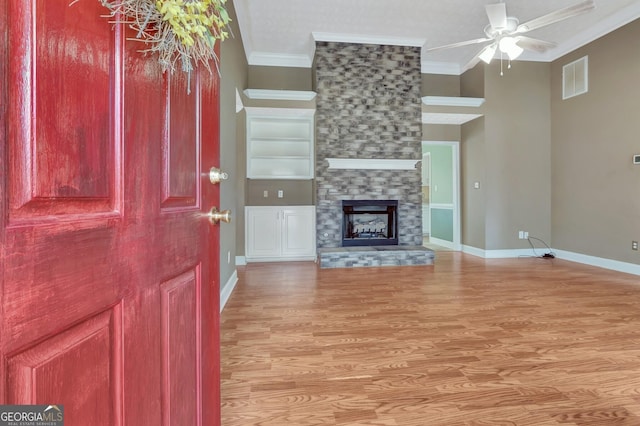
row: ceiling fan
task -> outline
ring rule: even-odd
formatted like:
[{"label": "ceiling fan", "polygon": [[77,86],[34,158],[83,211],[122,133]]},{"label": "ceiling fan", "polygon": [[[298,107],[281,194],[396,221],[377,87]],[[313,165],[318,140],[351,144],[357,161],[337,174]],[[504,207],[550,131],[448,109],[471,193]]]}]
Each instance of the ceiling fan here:
[{"label": "ceiling fan", "polygon": [[485,8],[490,23],[484,29],[486,37],[426,49],[427,52],[489,42],[492,42],[478,52],[465,68],[470,69],[481,60],[489,64],[497,51],[507,56],[509,60],[513,60],[520,56],[525,49],[542,53],[556,45],[555,43],[524,36],[522,34],[544,27],[589,11],[595,8],[595,0],[586,0],[569,7],[563,8],[521,24],[518,19],[507,15],[505,3],[487,4]]}]

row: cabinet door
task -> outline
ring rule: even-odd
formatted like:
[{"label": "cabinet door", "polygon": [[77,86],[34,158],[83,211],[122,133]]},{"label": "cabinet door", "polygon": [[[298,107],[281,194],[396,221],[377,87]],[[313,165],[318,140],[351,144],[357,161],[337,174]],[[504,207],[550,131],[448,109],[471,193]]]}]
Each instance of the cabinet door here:
[{"label": "cabinet door", "polygon": [[282,256],[315,256],[315,237],[316,233],[315,226],[315,208],[312,206],[301,206],[297,207],[283,208],[282,231]]},{"label": "cabinet door", "polygon": [[281,229],[279,217],[280,209],[271,207],[246,207],[246,256],[249,258],[279,256],[281,251]]}]

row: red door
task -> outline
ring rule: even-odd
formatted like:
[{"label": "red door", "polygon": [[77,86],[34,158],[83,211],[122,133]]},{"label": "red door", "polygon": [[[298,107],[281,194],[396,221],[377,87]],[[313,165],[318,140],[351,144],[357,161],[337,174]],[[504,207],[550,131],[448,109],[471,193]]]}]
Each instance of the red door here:
[{"label": "red door", "polygon": [[219,232],[205,215],[219,201],[219,190],[206,179],[208,169],[219,161],[218,75],[194,73],[189,81],[184,73],[162,74],[155,57],[139,53],[142,43],[127,40],[136,35],[109,23],[98,0],[81,0],[70,6],[67,0],[12,0],[0,2],[0,310],[0,404],[63,404],[66,426],[107,425],[219,425]]}]

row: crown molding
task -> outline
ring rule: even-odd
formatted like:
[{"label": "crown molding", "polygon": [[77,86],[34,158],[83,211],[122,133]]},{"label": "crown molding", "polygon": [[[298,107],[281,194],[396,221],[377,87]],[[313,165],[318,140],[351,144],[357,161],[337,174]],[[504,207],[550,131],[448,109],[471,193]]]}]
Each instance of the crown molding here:
[{"label": "crown molding", "polygon": [[260,52],[253,52],[248,55],[248,64],[254,66],[273,66],[284,67],[307,68],[311,68],[313,60],[313,57],[308,54],[287,54]]},{"label": "crown molding", "polygon": [[[421,73],[426,74],[456,75],[461,75],[461,69],[459,64],[451,62],[443,62],[425,61],[421,61]],[[425,56],[423,51],[422,57]]]},{"label": "crown molding", "polygon": [[342,33],[318,32],[312,32],[312,35],[315,41],[351,43],[362,44],[369,44],[388,45],[401,46],[422,47],[426,43],[426,39],[420,38],[409,38],[388,36],[376,35],[362,35]]}]

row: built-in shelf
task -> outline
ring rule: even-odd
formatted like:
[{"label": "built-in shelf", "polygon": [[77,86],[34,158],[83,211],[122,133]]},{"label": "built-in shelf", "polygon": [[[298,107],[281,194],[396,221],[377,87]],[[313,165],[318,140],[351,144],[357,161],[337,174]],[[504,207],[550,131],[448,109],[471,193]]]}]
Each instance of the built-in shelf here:
[{"label": "built-in shelf", "polygon": [[314,109],[268,108],[260,108],[246,107],[247,119],[247,178],[252,179],[314,179]]},{"label": "built-in shelf", "polygon": [[415,169],[417,163],[422,160],[389,159],[378,159],[338,158],[327,158],[329,165],[329,169],[364,169],[387,170],[408,170]]},{"label": "built-in shelf", "polygon": [[456,125],[460,125],[468,122],[477,118],[482,117],[482,114],[474,114],[452,113],[422,113],[422,124],[433,124]]},{"label": "built-in shelf", "polygon": [[[437,109],[432,109],[422,113],[422,124],[429,124],[461,125],[482,116],[476,112],[477,110],[466,109],[461,111],[460,109],[450,110],[447,108],[441,108]],[[485,98],[461,97],[431,96],[424,96],[422,99],[423,105],[431,107],[474,108],[478,108],[485,102]]]},{"label": "built-in shelf", "polygon": [[422,96],[422,101],[425,105],[430,106],[443,106],[466,107],[479,107],[485,102],[485,98],[465,97],[456,97],[434,96]]},{"label": "built-in shelf", "polygon": [[316,92],[310,91],[279,90],[260,89],[245,89],[244,92],[249,99],[260,100],[277,100],[300,101],[310,101],[314,99],[316,95]]}]

